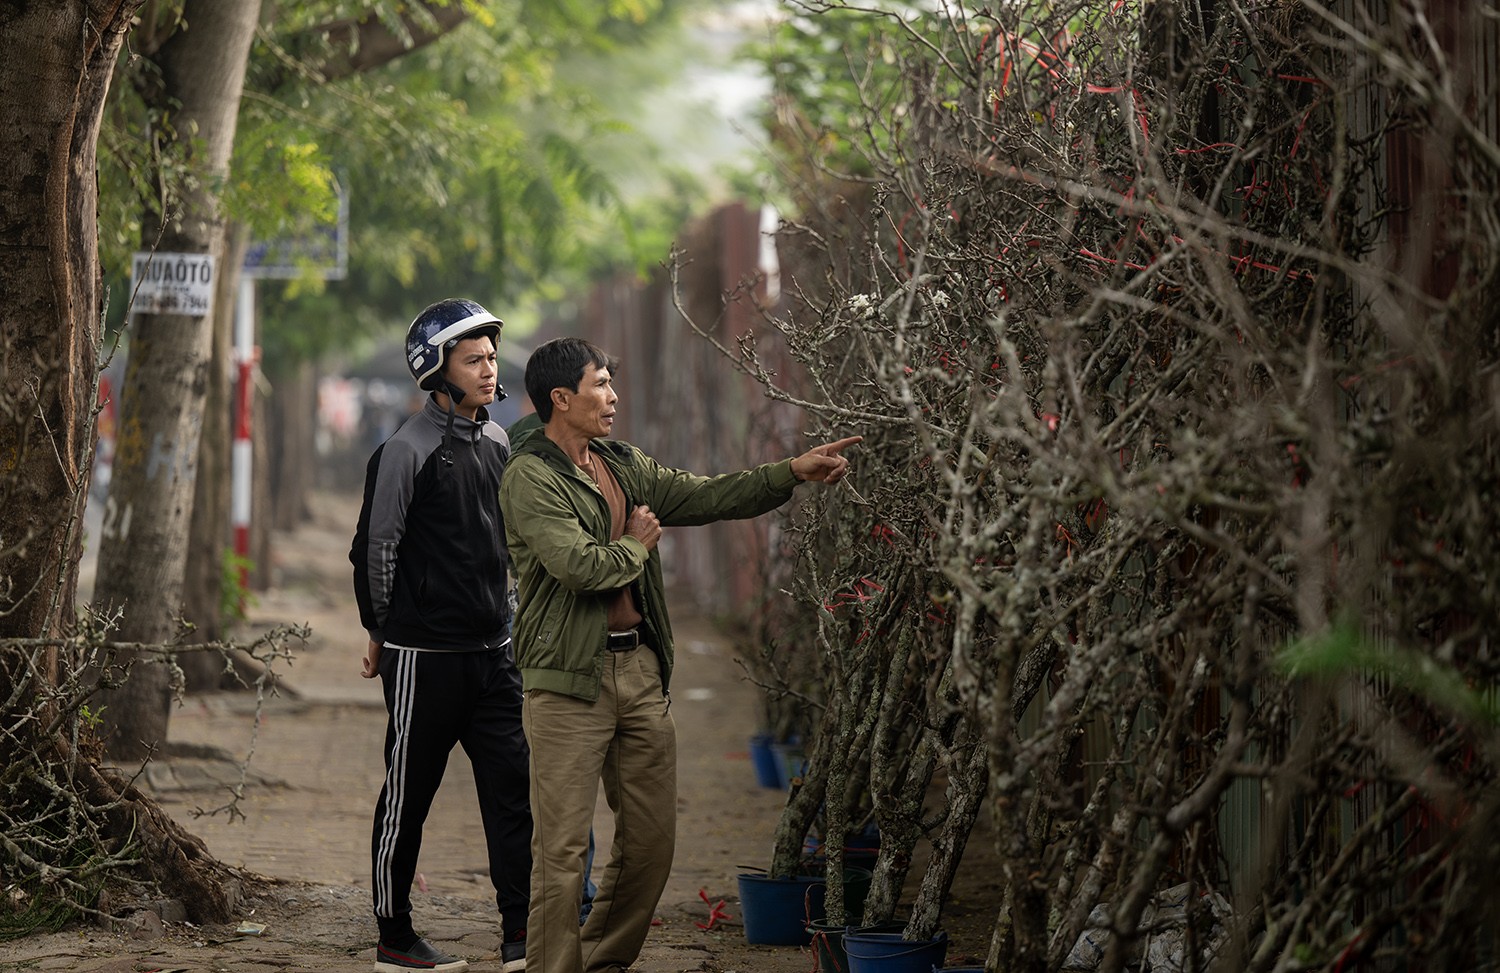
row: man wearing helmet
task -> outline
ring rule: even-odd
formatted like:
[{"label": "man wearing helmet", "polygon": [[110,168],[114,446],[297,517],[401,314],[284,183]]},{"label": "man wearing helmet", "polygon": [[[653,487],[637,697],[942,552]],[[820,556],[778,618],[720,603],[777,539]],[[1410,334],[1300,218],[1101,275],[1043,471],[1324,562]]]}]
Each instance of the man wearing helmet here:
[{"label": "man wearing helmet", "polygon": [[443,954],[413,930],[410,898],[424,823],[454,744],[461,743],[472,764],[503,932],[503,971],[524,969],[532,824],[528,793],[528,748],[521,724],[521,683],[510,643],[506,551],[497,491],[510,451],[506,434],[484,408],[505,396],[497,381],[496,352],[503,323],[474,301],[448,299],[429,306],[408,327],[406,363],[427,401],[369,459],[361,511],[351,551],[357,604],[369,638],[361,675],[381,678],[388,717],[384,749],[386,776],[376,807],[372,840],[374,911],[380,931],[374,970],[395,973],[406,970],[462,971],[468,963]]}]

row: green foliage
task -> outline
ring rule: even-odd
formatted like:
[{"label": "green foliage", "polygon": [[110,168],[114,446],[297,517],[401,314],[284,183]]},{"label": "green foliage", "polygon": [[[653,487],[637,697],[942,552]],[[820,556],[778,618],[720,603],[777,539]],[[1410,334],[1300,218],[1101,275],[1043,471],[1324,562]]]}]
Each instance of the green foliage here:
[{"label": "green foliage", "polygon": [[670,57],[640,65],[634,52],[654,39],[673,36],[681,5],[634,1],[607,5],[489,4],[493,27],[476,18],[438,42],[408,54],[380,70],[327,85],[298,82],[293,92],[245,97],[231,211],[260,232],[276,232],[282,213],[315,208],[328,173],[339,172],[350,198],[350,273],[346,281],[262,282],[259,292],[267,363],[314,358],[336,348],[353,352],[372,335],[389,334],[409,321],[413,308],[446,293],[464,293],[504,310],[525,301],[554,300],[582,289],[593,276],[621,267],[642,271],[663,257],[684,210],[686,177],[674,170],[655,184],[671,202],[641,206],[627,201],[625,181],[657,161],[622,119]]},{"label": "green foliage", "polygon": [[[691,148],[710,119],[683,80],[685,13],[720,5],[721,0],[618,0],[603,4],[459,0],[470,19],[452,32],[377,69],[324,83],[316,65],[339,60],[349,36],[320,30],[325,24],[373,17],[399,37],[409,16],[420,29],[435,24],[419,6],[376,0],[306,0],[278,5],[257,36],[245,85],[230,176],[221,199],[226,218],[259,240],[297,236],[333,218],[340,187],[349,204],[347,280],[262,281],[257,285],[261,347],[268,370],[334,353],[358,356],[366,343],[398,332],[422,303],[448,293],[466,293],[501,311],[520,336],[546,305],[567,304],[599,278],[623,272],[644,275],[665,258],[683,223],[711,203]],[[150,81],[150,56],[124,61],[101,144],[101,236],[112,329],[122,326],[129,290],[129,256],[153,235],[145,228],[193,174],[166,156],[181,151],[167,118],[149,118],[138,91]],[[181,25],[175,6],[141,29],[136,48],[147,54]],[[158,185],[147,173],[165,172]]]},{"label": "green foliage", "polygon": [[[395,329],[409,319],[412,306],[441,293],[464,292],[503,308],[528,300],[554,300],[581,289],[591,278],[620,267],[642,271],[663,258],[689,199],[697,195],[684,167],[664,166],[651,141],[624,122],[644,97],[670,80],[683,13],[704,0],[615,0],[602,4],[455,0],[470,18],[448,34],[377,69],[324,83],[317,68],[347,55],[351,35],[324,31],[324,25],[373,18],[397,36],[412,40],[407,21],[426,31],[437,25],[424,6],[378,0],[305,0],[277,5],[257,36],[246,78],[232,167],[221,204],[227,217],[259,239],[302,233],[333,216],[336,180],[348,193],[350,277],[338,283],[311,278],[259,286],[267,363],[306,359],[360,344],[373,330]],[[149,52],[182,27],[179,7],[170,4],[140,28],[135,47],[149,56],[123,59],[101,140],[101,247],[113,297],[112,326],[124,319],[130,254],[151,242],[150,224],[194,175],[178,158],[188,158],[169,117],[149,117],[138,91],[151,85]],[[640,205],[641,183],[668,202]]]},{"label": "green foliage", "polygon": [[1387,680],[1394,687],[1411,693],[1470,722],[1488,727],[1500,726],[1500,710],[1491,694],[1477,690],[1454,668],[1434,658],[1397,645],[1379,642],[1367,636],[1351,621],[1343,620],[1326,631],[1291,642],[1278,655],[1278,666],[1293,678],[1332,679],[1347,677],[1378,677]]},{"label": "green foliage", "polygon": [[96,731],[103,721],[103,714],[107,707],[102,706],[96,711],[86,703],[79,706],[78,711],[80,725],[90,731]]},{"label": "green foliage", "polygon": [[[317,142],[305,140],[303,131],[273,118],[263,125],[252,125],[247,137],[237,138],[233,168],[235,175],[226,188],[223,203],[259,240],[308,233],[317,225],[331,223],[337,216],[337,181],[325,150]],[[280,191],[275,197],[260,192],[266,179],[272,181]]]},{"label": "green foliage", "polygon": [[[146,82],[138,76],[132,85],[126,67],[116,71],[122,75],[111,88],[113,95],[106,110],[98,144],[99,186],[99,241],[101,265],[107,274],[129,275],[132,252],[153,247],[160,231],[160,214],[178,210],[183,192],[202,176],[192,159],[198,143],[177,131],[172,113],[151,108],[139,97],[137,86]],[[149,72],[149,67],[141,67],[137,72]]]},{"label": "green foliage", "polygon": [[226,547],[220,560],[219,618],[229,621],[245,621],[247,609],[256,602],[245,580],[254,567],[255,562],[248,557],[237,553],[230,547]]},{"label": "green foliage", "polygon": [[[153,194],[149,178],[150,144],[137,120],[145,109],[128,85],[114,84],[111,89],[113,96],[107,109],[98,147],[99,171],[99,246],[101,263],[107,275],[129,278],[131,255],[141,244],[142,203]],[[123,296],[116,303],[123,309]]]},{"label": "green foliage", "polygon": [[748,55],[761,61],[773,81],[775,94],[762,120],[773,141],[794,158],[801,156],[804,146],[815,146],[816,157],[837,171],[866,176],[870,171],[866,156],[857,143],[870,139],[888,142],[866,123],[868,119],[895,119],[906,110],[898,106],[903,96],[899,51],[905,42],[900,24],[868,12],[836,9],[820,14],[797,13],[781,22],[769,40],[749,46]]},{"label": "green foliage", "polygon": [[59,898],[35,879],[17,883],[7,889],[8,901],[0,913],[0,941],[18,940],[39,933],[57,932],[82,916],[81,911],[65,899]]}]

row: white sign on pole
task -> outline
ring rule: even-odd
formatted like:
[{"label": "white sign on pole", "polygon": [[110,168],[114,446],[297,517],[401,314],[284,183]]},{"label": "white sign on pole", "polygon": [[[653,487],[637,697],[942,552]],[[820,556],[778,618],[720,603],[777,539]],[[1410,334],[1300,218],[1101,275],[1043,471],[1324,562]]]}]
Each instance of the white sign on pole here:
[{"label": "white sign on pole", "polygon": [[207,316],[212,312],[214,292],[214,257],[208,253],[138,252],[133,255],[130,313],[172,313],[190,316]]}]

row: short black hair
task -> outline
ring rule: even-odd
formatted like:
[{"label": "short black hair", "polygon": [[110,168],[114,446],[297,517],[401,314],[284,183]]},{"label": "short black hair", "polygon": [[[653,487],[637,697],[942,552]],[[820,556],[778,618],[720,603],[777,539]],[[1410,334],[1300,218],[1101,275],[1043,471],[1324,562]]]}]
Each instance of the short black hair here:
[{"label": "short black hair", "polygon": [[588,365],[615,373],[620,362],[584,338],[564,337],[550,340],[538,347],[530,356],[525,371],[525,386],[538,417],[544,424],[550,421],[553,411],[551,391],[556,388],[567,388],[576,393]]}]

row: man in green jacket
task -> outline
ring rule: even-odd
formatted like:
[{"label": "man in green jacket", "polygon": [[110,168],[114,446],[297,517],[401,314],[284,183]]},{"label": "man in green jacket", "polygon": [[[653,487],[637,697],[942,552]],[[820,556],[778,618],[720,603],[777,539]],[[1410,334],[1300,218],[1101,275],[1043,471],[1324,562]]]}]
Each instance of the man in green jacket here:
[{"label": "man in green jacket", "polygon": [[[501,483],[500,498],[508,544],[519,581],[519,604],[513,635],[525,695],[523,723],[531,750],[530,796],[533,815],[531,911],[528,923],[527,973],[623,973],[639,955],[670,871],[675,846],[676,740],[667,697],[673,662],[673,644],[657,547],[663,528],[753,517],[783,505],[801,480],[837,483],[849,470],[841,451],[861,440],[856,436],[815,447],[796,458],[711,478],[664,467],[628,443],[608,439],[619,402],[611,383],[615,360],[582,338],[560,338],[541,345],[529,359],[524,380],[542,428],[516,446]],[[578,916],[587,843],[600,779],[615,815],[615,841],[588,919],[580,931]]]}]

